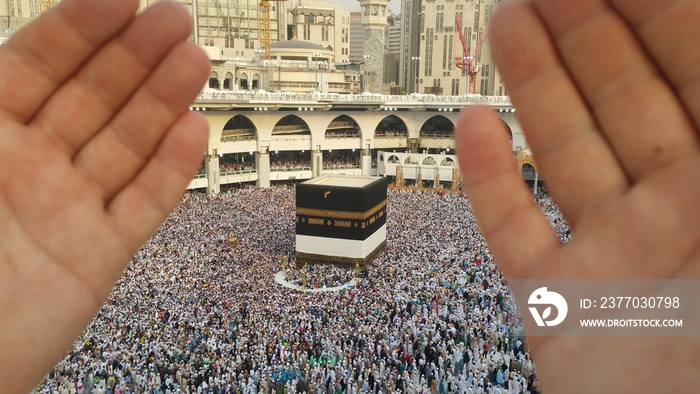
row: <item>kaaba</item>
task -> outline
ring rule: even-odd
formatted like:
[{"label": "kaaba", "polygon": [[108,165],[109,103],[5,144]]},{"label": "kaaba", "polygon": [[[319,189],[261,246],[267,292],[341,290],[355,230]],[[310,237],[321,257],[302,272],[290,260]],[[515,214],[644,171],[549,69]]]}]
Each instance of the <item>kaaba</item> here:
[{"label": "kaaba", "polygon": [[329,264],[353,269],[357,264],[362,268],[370,264],[374,257],[386,247],[386,211],[388,182],[386,178],[326,175],[298,184],[296,190],[296,265],[298,269],[305,264]]}]

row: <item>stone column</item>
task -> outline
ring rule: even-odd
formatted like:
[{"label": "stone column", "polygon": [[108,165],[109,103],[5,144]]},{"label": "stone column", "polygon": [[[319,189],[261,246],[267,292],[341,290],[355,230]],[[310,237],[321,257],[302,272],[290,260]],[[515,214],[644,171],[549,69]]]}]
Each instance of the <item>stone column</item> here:
[{"label": "stone column", "polygon": [[318,146],[317,148],[312,151],[311,165],[312,171],[312,177],[317,177],[322,175],[323,165],[323,157],[322,152]]},{"label": "stone column", "polygon": [[256,183],[258,187],[266,188],[270,188],[270,163],[269,152],[267,147],[262,147],[260,152],[256,152],[255,156],[257,173],[258,173],[258,179]]},{"label": "stone column", "polygon": [[208,195],[215,195],[220,192],[219,165],[219,156],[215,153],[206,156],[205,163],[205,172],[208,181],[207,192]]},{"label": "stone column", "polygon": [[459,186],[460,178],[460,172],[457,168],[453,168],[452,175],[452,188],[453,190],[457,190]]},{"label": "stone column", "polygon": [[422,180],[423,182],[422,175],[422,169],[419,164],[419,166],[417,168],[417,173],[416,186],[418,187],[422,187]]},{"label": "stone column", "polygon": [[368,147],[367,149],[362,149],[361,164],[361,172],[362,176],[370,176],[371,174],[371,151]]},{"label": "stone column", "polygon": [[533,194],[535,194],[535,196],[538,192],[538,173],[539,172],[535,171],[535,176],[533,186]]}]

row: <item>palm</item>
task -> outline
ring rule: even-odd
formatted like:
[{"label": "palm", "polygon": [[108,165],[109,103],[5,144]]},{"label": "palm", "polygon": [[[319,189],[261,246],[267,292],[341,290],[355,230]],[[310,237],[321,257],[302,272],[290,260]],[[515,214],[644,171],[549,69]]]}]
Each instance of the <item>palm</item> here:
[{"label": "palm", "polygon": [[[698,126],[700,119],[700,85],[696,77],[700,51],[695,44],[700,31],[696,23],[700,10],[698,2],[650,0],[643,3],[630,0],[560,2],[556,0],[538,0],[504,7],[492,22],[491,35],[493,52],[548,188],[574,229],[574,239],[565,246],[560,245],[544,217],[540,214],[514,168],[505,133],[493,133],[500,121],[483,107],[466,111],[459,124],[458,145],[465,184],[482,229],[506,276],[517,278],[676,278],[697,278],[700,274],[700,230],[697,203],[700,199],[700,157]],[[678,392],[699,382],[688,366],[700,346],[697,341],[662,338],[560,338],[532,338],[531,344],[546,392],[614,392],[616,388],[628,392]],[[620,374],[631,373],[632,379]]]},{"label": "palm", "polygon": [[22,31],[0,49],[0,123],[0,157],[4,158],[0,173],[0,308],[3,312],[4,331],[0,339],[0,381],[10,385],[2,390],[12,392],[26,391],[57,361],[104,301],[129,259],[171,210],[198,165],[206,143],[206,126],[200,117],[185,111],[208,75],[208,61],[195,46],[185,43],[190,31],[187,12],[171,4],[162,4],[133,19],[138,1],[108,1],[68,0],[42,17],[42,22]]}]

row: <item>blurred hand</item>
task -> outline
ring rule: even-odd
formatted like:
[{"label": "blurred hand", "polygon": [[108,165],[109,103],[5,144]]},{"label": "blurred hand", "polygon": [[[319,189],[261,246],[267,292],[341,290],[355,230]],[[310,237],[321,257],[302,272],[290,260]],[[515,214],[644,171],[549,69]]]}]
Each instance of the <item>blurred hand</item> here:
[{"label": "blurred hand", "polygon": [[209,77],[209,60],[195,45],[187,43],[192,23],[186,10],[171,2],[159,3],[135,18],[138,0],[65,0],[0,46],[0,260],[0,311],[3,323],[0,338],[0,380],[3,392],[28,392],[65,353],[107,297],[131,257],[174,207],[200,163],[206,147],[207,126],[203,118],[186,110]]},{"label": "blurred hand", "polygon": [[[466,110],[458,122],[456,138],[465,187],[482,230],[506,277],[514,278],[700,278],[700,149],[699,145],[700,105],[700,2],[675,0],[537,0],[501,6],[489,26],[492,52],[547,187],[573,229],[573,238],[566,246],[560,244],[546,218],[539,212],[515,167],[508,137],[498,116],[483,107]],[[643,338],[535,337],[528,339],[545,393],[604,392],[689,392],[700,383],[700,375],[694,372],[700,344],[697,338]]]}]

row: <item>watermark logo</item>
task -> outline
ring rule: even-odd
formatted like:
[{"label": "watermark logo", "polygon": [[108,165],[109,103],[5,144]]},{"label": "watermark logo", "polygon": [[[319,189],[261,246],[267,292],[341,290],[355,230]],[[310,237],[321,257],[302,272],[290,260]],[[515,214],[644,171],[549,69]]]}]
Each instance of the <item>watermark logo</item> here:
[{"label": "watermark logo", "polygon": [[[563,322],[566,317],[568,310],[568,306],[566,300],[558,293],[552,291],[548,291],[546,287],[540,287],[533,292],[528,299],[529,309],[537,325],[541,327],[548,326],[555,326]],[[544,309],[541,316],[536,307],[531,306],[533,305],[548,305],[547,309]],[[552,307],[556,308],[557,310],[556,318],[552,320],[544,320],[552,315]]]}]

